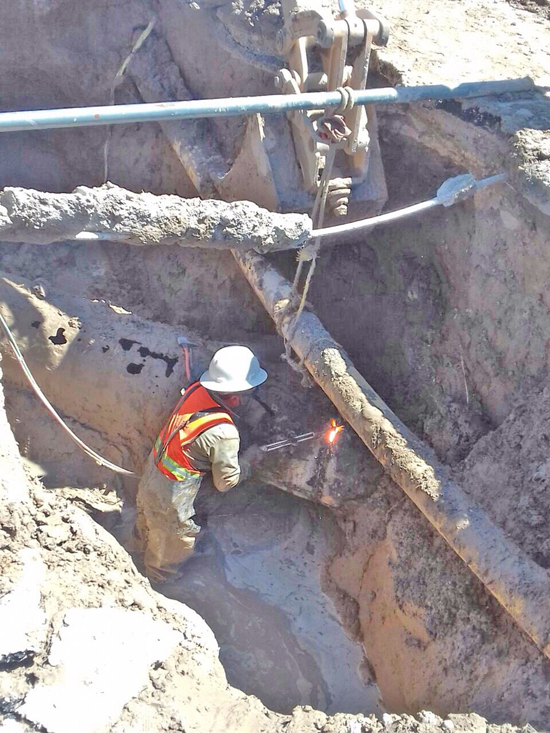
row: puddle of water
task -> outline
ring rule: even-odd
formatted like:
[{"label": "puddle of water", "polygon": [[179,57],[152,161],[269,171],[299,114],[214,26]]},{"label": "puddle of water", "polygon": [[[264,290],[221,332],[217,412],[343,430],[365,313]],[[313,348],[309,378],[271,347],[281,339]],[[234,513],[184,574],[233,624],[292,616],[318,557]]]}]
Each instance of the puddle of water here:
[{"label": "puddle of water", "polygon": [[188,605],[201,615],[213,630],[220,645],[220,656],[230,684],[261,699],[268,707],[278,712],[288,713],[297,705],[309,705],[327,712],[380,713],[378,687],[371,681],[364,681],[361,670],[365,668],[362,647],[348,638],[339,624],[332,602],[321,590],[323,559],[331,550],[331,523],[313,507],[275,490],[266,490],[251,496],[244,487],[220,498],[211,496],[208,509],[208,525],[201,533],[197,555],[186,564],[184,577],[176,583],[159,586],[159,591]]}]

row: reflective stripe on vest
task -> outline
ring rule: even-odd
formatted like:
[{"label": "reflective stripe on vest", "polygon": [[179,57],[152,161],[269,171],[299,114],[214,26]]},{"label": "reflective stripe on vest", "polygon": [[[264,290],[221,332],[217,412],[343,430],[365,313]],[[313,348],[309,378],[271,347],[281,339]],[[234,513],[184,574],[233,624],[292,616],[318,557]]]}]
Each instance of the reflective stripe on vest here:
[{"label": "reflective stripe on vest", "polygon": [[195,468],[192,464],[191,460],[184,450],[184,446],[188,446],[198,437],[209,428],[224,423],[234,424],[230,414],[214,401],[207,391],[197,382],[190,386],[184,393],[161,432],[153,449],[156,466],[165,476],[173,480],[180,481],[192,477],[203,476],[206,472]]},{"label": "reflective stripe on vest", "polygon": [[[205,475],[201,472],[196,470],[191,470],[177,464],[164,453],[157,464],[157,468],[165,475],[173,480],[182,481],[191,478],[195,478],[200,475]],[[154,448],[156,456],[162,445],[159,438],[156,443]]]}]

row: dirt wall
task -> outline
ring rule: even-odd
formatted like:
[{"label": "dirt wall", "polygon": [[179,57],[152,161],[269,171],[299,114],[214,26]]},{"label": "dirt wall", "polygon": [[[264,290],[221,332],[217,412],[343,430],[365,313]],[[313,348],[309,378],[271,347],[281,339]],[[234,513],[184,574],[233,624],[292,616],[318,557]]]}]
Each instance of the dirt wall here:
[{"label": "dirt wall", "polygon": [[[389,404],[450,463],[465,457],[480,436],[502,422],[514,407],[544,380],[548,372],[549,354],[546,324],[549,315],[544,283],[549,273],[545,244],[550,226],[549,219],[510,184],[503,184],[478,194],[473,200],[448,209],[442,208],[357,238],[351,246],[337,246],[323,255],[312,290],[315,307],[331,332],[346,345],[362,371]],[[381,135],[392,209],[432,197],[443,179],[468,171],[480,177],[506,168],[504,142],[494,131],[476,127],[446,112],[414,109],[407,112],[388,112],[382,116]]]},{"label": "dirt wall", "polygon": [[363,641],[383,699],[389,710],[417,710],[429,704],[440,716],[452,710],[475,711],[496,723],[511,719],[545,730],[548,718],[548,663],[519,631],[481,584],[465,567],[423,517],[412,511],[409,502],[393,484],[382,481],[374,494],[358,503],[352,502],[343,509],[341,523],[345,536],[345,549],[336,555],[329,567],[330,586],[334,597],[340,598],[342,617]]}]

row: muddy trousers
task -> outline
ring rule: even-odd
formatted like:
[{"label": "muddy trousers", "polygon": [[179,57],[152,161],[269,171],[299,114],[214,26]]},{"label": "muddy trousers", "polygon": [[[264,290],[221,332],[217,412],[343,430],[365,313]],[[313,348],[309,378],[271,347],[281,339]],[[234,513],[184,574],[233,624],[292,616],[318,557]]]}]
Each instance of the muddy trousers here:
[{"label": "muddy trousers", "polygon": [[165,581],[178,574],[178,567],[192,555],[197,535],[201,529],[191,518],[194,513],[194,500],[201,485],[202,475],[190,475],[186,481],[173,481],[164,476],[156,467],[151,453],[147,461],[144,473],[139,483],[137,497],[137,509],[136,536],[143,552],[146,575],[153,581]]}]

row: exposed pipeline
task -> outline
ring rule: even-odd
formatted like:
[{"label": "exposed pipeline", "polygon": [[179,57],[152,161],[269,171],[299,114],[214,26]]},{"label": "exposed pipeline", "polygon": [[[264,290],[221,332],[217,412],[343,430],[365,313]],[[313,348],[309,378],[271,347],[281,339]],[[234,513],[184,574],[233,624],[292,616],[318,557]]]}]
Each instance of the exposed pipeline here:
[{"label": "exposed pipeline", "polygon": [[518,79],[461,83],[455,86],[437,85],[356,90],[346,87],[344,92],[337,91],[281,95],[265,95],[253,97],[244,97],[106,106],[10,112],[0,113],[0,132],[62,128],[85,127],[142,122],[151,122],[261,114],[281,114],[294,111],[324,109],[330,107],[338,107],[348,95],[355,105],[402,103],[467,98],[497,95],[508,93],[532,91],[536,88],[532,79],[527,77]]}]

